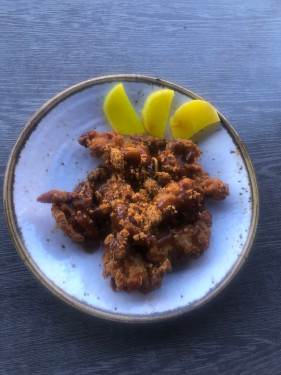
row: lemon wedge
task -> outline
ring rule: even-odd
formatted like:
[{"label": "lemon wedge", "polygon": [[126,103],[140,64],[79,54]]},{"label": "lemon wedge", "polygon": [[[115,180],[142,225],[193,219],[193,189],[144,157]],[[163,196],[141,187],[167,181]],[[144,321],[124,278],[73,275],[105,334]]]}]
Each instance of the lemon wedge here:
[{"label": "lemon wedge", "polygon": [[136,133],[140,134],[144,132],[144,128],[126,93],[122,83],[115,86],[107,95],[105,99],[103,108],[106,116],[113,129],[117,131],[123,135],[128,135]]},{"label": "lemon wedge", "polygon": [[151,135],[155,137],[160,137],[164,134],[172,100],[174,95],[174,91],[169,89],[162,89],[157,91],[150,94],[147,98],[144,105],[142,112],[142,122],[145,130]]},{"label": "lemon wedge", "polygon": [[183,138],[187,139],[191,137],[191,136],[207,126],[220,121],[217,113],[210,103],[202,100],[193,100],[184,104],[176,111],[174,116],[170,120],[170,125],[173,137],[176,138]]}]

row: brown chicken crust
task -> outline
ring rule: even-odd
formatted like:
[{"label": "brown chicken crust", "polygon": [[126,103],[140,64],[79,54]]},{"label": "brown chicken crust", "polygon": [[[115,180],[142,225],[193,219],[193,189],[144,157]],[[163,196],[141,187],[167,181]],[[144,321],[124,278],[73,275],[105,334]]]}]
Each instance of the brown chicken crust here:
[{"label": "brown chicken crust", "polygon": [[173,263],[200,256],[209,248],[212,221],[211,214],[204,209],[204,198],[211,198],[217,200],[225,199],[229,192],[229,187],[219,179],[210,177],[199,164],[200,150],[192,141],[179,139],[170,141],[164,138],[156,138],[149,136],[133,135],[124,139],[117,131],[101,133],[91,131],[83,134],[78,140],[80,144],[90,149],[92,156],[102,158],[105,162],[88,174],[86,181],[81,181],[72,192],[52,190],[41,195],[36,199],[41,203],[52,203],[52,213],[57,225],[63,233],[77,243],[88,245],[97,240],[103,241],[103,276],[111,278],[111,286],[117,291],[131,292],[137,290],[146,293],[161,286],[164,275],[172,270]]},{"label": "brown chicken crust", "polygon": [[171,263],[184,259],[195,258],[199,256],[209,247],[209,243],[211,232],[212,219],[210,213],[206,210],[198,215],[198,220],[192,224],[185,224],[172,229],[167,233],[152,239],[147,255],[148,260],[156,264],[168,258]]}]

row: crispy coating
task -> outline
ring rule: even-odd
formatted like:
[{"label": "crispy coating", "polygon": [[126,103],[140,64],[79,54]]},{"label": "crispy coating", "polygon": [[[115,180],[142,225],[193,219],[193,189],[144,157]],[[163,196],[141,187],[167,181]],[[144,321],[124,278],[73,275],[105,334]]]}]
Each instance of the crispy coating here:
[{"label": "crispy coating", "polygon": [[87,180],[89,181],[96,184],[98,186],[99,183],[107,180],[111,176],[111,172],[110,171],[106,165],[101,165],[87,175]]},{"label": "crispy coating", "polygon": [[109,203],[114,206],[116,200],[126,201],[130,200],[130,199],[134,193],[130,185],[123,180],[114,176],[109,179],[106,182],[100,189],[100,198],[103,204],[104,203]]},{"label": "crispy coating", "polygon": [[197,161],[200,156],[200,150],[192,141],[178,139],[170,142],[164,138],[154,138],[150,136],[133,135],[125,139],[115,131],[103,133],[92,131],[83,134],[78,140],[80,144],[90,149],[92,156],[102,158],[105,162],[87,175],[87,179],[79,183],[72,192],[52,190],[39,196],[37,200],[43,203],[52,203],[52,213],[58,227],[75,242],[86,245],[99,239],[103,244],[104,277],[110,277],[113,290],[131,292],[136,290],[146,293],[161,286],[164,275],[172,270],[172,263],[200,256],[209,246],[212,221],[211,214],[204,209],[204,198],[225,199],[229,192],[229,187],[219,179],[210,177]]},{"label": "crispy coating", "polygon": [[82,145],[90,149],[93,156],[102,158],[114,170],[123,170],[125,163],[130,166],[137,167],[147,167],[151,162],[151,155],[147,146],[140,142],[134,142],[132,143],[128,140],[125,142],[122,136],[121,137],[117,131],[111,132],[99,133],[95,131],[91,131],[83,134],[77,141]]},{"label": "crispy coating", "polygon": [[55,189],[44,193],[37,197],[37,201],[43,203],[55,203],[70,202],[77,198],[78,198],[78,193],[72,192],[68,192],[64,190],[60,191],[60,190]]},{"label": "crispy coating", "polygon": [[154,205],[150,205],[149,203],[141,201],[136,202],[138,203],[130,202],[129,204],[125,204],[121,202],[118,203],[113,211],[112,210],[111,217],[112,227],[113,231],[117,232],[122,230],[122,228],[126,229],[132,238],[132,241],[137,242],[142,242],[146,240],[150,236],[152,231],[162,220],[162,215],[159,209]]},{"label": "crispy coating", "polygon": [[145,189],[151,198],[152,198],[157,194],[161,187],[160,186],[157,182],[157,181],[151,178],[147,178],[144,183],[143,185]]},{"label": "crispy coating", "polygon": [[226,198],[229,194],[229,186],[220,179],[218,178],[210,178],[208,173],[205,172],[199,163],[193,163],[195,164],[185,165],[185,172],[184,174],[195,181],[195,183],[203,189],[205,197],[214,199],[215,200],[222,200]]},{"label": "crispy coating", "polygon": [[90,131],[85,133],[79,137],[78,142],[85,147],[89,148],[91,150],[91,154],[95,157],[102,158],[104,160],[108,158],[112,148],[121,148],[124,144],[124,140],[122,136],[116,131],[112,132],[99,133],[95,131]]},{"label": "crispy coating", "polygon": [[111,276],[111,284],[114,290],[119,291],[124,290],[122,291],[130,292],[137,290],[146,293],[160,287],[162,283],[163,276],[172,270],[171,262],[167,259],[159,265],[149,263],[144,259],[139,251],[131,249],[122,260],[110,256],[110,254],[106,251],[103,256],[104,267],[103,276],[107,277]]},{"label": "crispy coating", "polygon": [[201,186],[203,187],[204,191],[204,195],[209,198],[213,198],[215,200],[222,200],[226,198],[229,194],[229,188],[228,184],[223,183],[219,178],[208,178],[203,181]]},{"label": "crispy coating", "polygon": [[154,198],[153,201],[154,204],[160,211],[165,217],[176,214],[180,211],[186,213],[193,211],[196,207],[200,207],[203,200],[203,190],[199,186],[198,187],[192,179],[185,178],[178,182],[172,182],[168,184],[163,188],[159,192]]},{"label": "crispy coating", "polygon": [[94,222],[91,219],[86,211],[75,210],[64,203],[53,203],[51,211],[57,225],[62,231],[65,235],[70,237],[74,242],[82,243],[86,244],[92,240],[95,240],[99,238],[99,234]]},{"label": "crispy coating", "polygon": [[155,138],[151,136],[137,135],[130,135],[125,142],[129,143],[134,146],[143,145],[145,145],[148,149],[150,153],[153,157],[157,157],[159,151],[163,151],[164,150],[166,146],[168,141],[163,137],[159,138]]},{"label": "crispy coating", "polygon": [[157,158],[161,167],[162,171],[168,173],[173,179],[177,180],[184,176],[185,176],[185,166],[196,161],[200,156],[200,149],[191,141],[182,139],[178,139],[167,143],[164,151],[159,151]]},{"label": "crispy coating", "polygon": [[152,239],[148,250],[147,257],[150,261],[156,264],[160,263],[167,259],[172,263],[184,259],[194,258],[200,256],[209,247],[209,243],[211,232],[212,219],[210,213],[205,210],[199,216],[197,221],[192,224],[185,224],[170,230],[170,232]]},{"label": "crispy coating", "polygon": [[65,204],[61,204],[53,203],[51,210],[54,218],[59,229],[60,228],[61,229],[64,234],[64,235],[68,236],[75,242],[81,243],[85,242],[85,238],[83,234],[79,232],[74,229],[74,214],[72,210]]}]

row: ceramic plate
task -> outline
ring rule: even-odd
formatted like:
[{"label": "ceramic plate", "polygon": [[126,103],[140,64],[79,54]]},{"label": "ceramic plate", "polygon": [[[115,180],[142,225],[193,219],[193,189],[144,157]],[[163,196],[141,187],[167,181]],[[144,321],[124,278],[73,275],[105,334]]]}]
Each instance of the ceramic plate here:
[{"label": "ceramic plate", "polygon": [[102,109],[104,97],[117,82],[123,82],[129,97],[139,113],[148,94],[163,87],[172,88],[175,92],[170,115],[184,102],[199,97],[186,89],[166,81],[154,78],[136,75],[120,75],[97,78],[80,83],[62,92],[49,101],[32,117],[23,130],[11,154],[7,167],[4,190],[5,211],[10,232],[18,252],[27,266],[40,281],[45,286],[57,296],[74,307],[99,317],[130,322],[140,322],[167,318],[192,310],[214,297],[234,276],[244,261],[251,247],[256,230],[258,214],[258,195],[256,179],[250,159],[245,148],[237,134],[222,115],[220,126],[201,139],[198,145],[202,152],[201,162],[204,169],[213,177],[219,177],[230,186],[230,196],[224,201],[207,201],[206,208],[212,213],[213,222],[210,248],[198,259],[183,263],[165,276],[161,288],[145,295],[137,292],[129,294],[113,291],[110,286],[110,281],[102,277],[102,248],[90,254],[83,251],[59,230],[55,228],[49,205],[36,202],[36,197],[42,193],[55,188],[71,191],[80,179],[85,179],[88,172],[94,169],[101,161],[91,157],[88,150],[78,144],[77,139],[83,132],[90,130],[105,131],[110,130]]}]

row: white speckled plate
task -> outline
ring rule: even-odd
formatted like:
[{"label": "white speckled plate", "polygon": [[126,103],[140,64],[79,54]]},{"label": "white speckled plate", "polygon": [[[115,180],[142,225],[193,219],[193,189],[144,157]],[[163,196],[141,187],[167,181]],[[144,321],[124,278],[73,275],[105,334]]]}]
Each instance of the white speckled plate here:
[{"label": "white speckled plate", "polygon": [[71,191],[80,179],[86,178],[87,172],[92,170],[101,162],[90,156],[89,151],[78,144],[77,139],[83,132],[94,129],[101,131],[110,130],[102,109],[104,97],[117,82],[123,82],[129,97],[139,113],[149,92],[165,87],[175,89],[175,96],[172,104],[171,115],[184,102],[199,97],[184,88],[163,80],[137,75],[121,75],[97,78],[76,85],[59,94],[48,102],[30,119],[20,136],[10,156],[5,177],[4,193],[5,211],[10,232],[18,252],[27,266],[43,284],[57,296],[73,306],[91,314],[110,319],[131,322],[139,322],[157,320],[174,316],[198,307],[216,295],[234,276],[244,261],[250,249],[256,230],[259,206],[257,184],[253,168],[246,150],[239,137],[224,117],[220,115],[222,125],[201,140],[198,145],[202,151],[201,163],[206,171],[213,177],[219,177],[230,185],[230,195],[224,202],[208,201],[207,208],[212,214],[213,222],[210,249],[199,259],[184,263],[174,268],[173,272],[165,276],[162,287],[148,294],[115,292],[110,287],[110,280],[102,278],[102,249],[90,254],[83,251],[59,230],[55,228],[49,205],[36,202],[36,197],[42,193],[55,188]]}]

